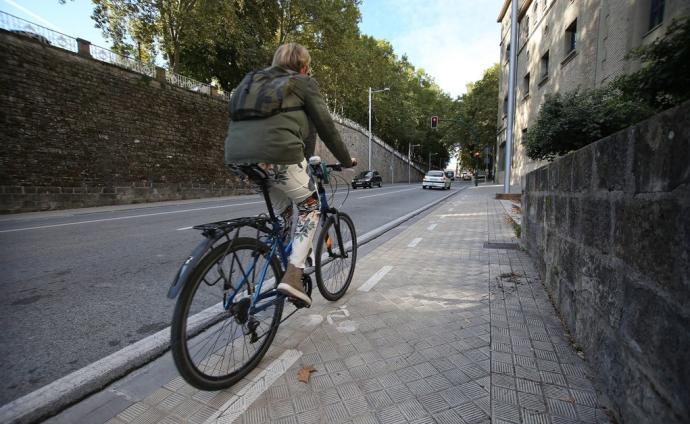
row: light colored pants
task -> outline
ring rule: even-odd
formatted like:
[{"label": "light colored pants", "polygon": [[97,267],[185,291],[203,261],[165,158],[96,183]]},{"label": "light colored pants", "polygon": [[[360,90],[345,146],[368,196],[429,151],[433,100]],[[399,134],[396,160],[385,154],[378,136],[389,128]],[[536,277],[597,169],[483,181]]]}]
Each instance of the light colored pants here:
[{"label": "light colored pants", "polygon": [[296,203],[298,211],[297,222],[293,239],[292,252],[288,261],[297,268],[304,268],[319,221],[320,215],[318,197],[315,193],[315,187],[307,171],[307,161],[303,160],[300,164],[288,165],[258,164],[269,174],[269,193],[274,211],[283,217],[284,224],[288,229],[292,219],[292,203]]}]

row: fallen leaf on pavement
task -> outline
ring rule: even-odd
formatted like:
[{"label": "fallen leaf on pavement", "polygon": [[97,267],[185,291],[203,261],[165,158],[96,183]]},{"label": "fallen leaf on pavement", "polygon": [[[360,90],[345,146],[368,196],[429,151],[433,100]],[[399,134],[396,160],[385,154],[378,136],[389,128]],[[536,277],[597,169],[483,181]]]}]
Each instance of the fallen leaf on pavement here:
[{"label": "fallen leaf on pavement", "polygon": [[299,381],[304,383],[308,383],[310,378],[311,373],[316,371],[314,367],[310,365],[309,366],[305,366],[301,368],[298,372],[298,379]]}]

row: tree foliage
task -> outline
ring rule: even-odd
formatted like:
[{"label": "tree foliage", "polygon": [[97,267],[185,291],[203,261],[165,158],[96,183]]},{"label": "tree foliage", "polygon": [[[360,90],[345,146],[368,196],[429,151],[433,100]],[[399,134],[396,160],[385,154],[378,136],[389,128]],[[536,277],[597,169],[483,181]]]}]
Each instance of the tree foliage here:
[{"label": "tree foliage", "polygon": [[[492,159],[495,152],[497,125],[498,104],[499,64],[495,64],[484,71],[482,79],[467,85],[467,93],[454,103],[451,118],[451,125],[448,132],[444,136],[443,141],[450,149],[454,146],[459,147],[459,160],[463,167],[471,169],[484,167],[483,155],[486,148]],[[480,153],[479,157],[475,156],[478,151]]]},{"label": "tree foliage", "polygon": [[444,133],[429,129],[429,116],[449,114],[456,104],[422,69],[418,69],[404,56],[398,58],[389,42],[360,34],[358,26],[361,17],[359,0],[92,0],[95,6],[92,16],[97,25],[112,42],[114,51],[149,63],[162,56],[172,70],[201,81],[212,81],[227,91],[233,89],[247,72],[268,66],[278,45],[292,41],[305,45],[311,53],[313,73],[331,110],[357,122],[366,128],[368,124],[368,88],[378,89],[389,87],[389,91],[377,93],[372,98],[372,127],[375,134],[402,152],[406,151],[409,144],[421,144],[415,151],[420,159],[425,159],[429,153],[436,154],[435,161],[448,161],[448,145],[443,139]]}]

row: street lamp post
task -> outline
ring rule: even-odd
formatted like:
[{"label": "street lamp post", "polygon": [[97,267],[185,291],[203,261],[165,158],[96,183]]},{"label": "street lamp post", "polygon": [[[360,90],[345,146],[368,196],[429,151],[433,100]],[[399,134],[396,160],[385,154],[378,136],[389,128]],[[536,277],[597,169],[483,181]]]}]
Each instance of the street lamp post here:
[{"label": "street lamp post", "polygon": [[411,169],[411,165],[412,149],[415,147],[422,146],[418,144],[412,145],[408,142],[408,185],[411,184],[411,173],[410,175]]},{"label": "street lamp post", "polygon": [[374,93],[391,90],[387,87],[377,90],[373,90],[370,86],[368,89],[368,106],[369,104],[368,111],[368,170],[372,170],[372,108],[372,94]]},{"label": "street lamp post", "polygon": [[430,151],[428,161],[428,170],[431,170],[430,165],[431,167],[431,157],[434,156],[435,156],[439,153],[431,153]]}]

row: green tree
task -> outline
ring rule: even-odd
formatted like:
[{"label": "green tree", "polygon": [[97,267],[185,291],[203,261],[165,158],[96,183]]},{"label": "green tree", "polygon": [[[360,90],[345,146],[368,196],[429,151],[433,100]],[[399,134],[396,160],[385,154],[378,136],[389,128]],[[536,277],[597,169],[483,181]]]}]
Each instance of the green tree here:
[{"label": "green tree", "polygon": [[[159,45],[173,71],[177,70],[180,59],[180,50],[183,38],[192,27],[199,24],[197,9],[200,5],[207,12],[212,9],[208,7],[211,2],[199,0],[92,0],[95,6],[92,16],[97,27],[101,29],[106,37],[111,38],[114,50],[119,53],[136,57],[141,60],[150,61],[156,57],[156,45]],[[224,3],[219,0],[214,3]]]},{"label": "green tree", "polygon": [[247,72],[269,65],[275,48],[282,43],[292,41],[305,45],[311,51],[313,72],[330,109],[352,119],[366,128],[368,121],[367,88],[389,87],[390,91],[374,96],[373,125],[374,133],[401,151],[406,151],[408,143],[423,145],[416,152],[426,158],[427,153],[436,153],[442,162],[448,160],[448,150],[442,141],[443,133],[429,129],[429,115],[442,115],[453,108],[454,103],[422,69],[416,69],[406,57],[398,58],[389,42],[359,33],[360,0],[94,0],[94,17],[97,26],[113,41],[115,51],[151,62],[160,50],[172,70],[202,81],[216,81],[226,90],[233,89]]},{"label": "green tree", "polygon": [[482,156],[486,147],[492,158],[495,153],[497,125],[496,117],[498,113],[498,90],[499,68],[497,63],[484,71],[483,78],[467,85],[467,93],[460,97],[454,104],[450,114],[452,123],[443,137],[444,144],[449,148],[460,145],[460,163],[469,168],[483,167],[484,163],[474,155],[479,151]]}]

